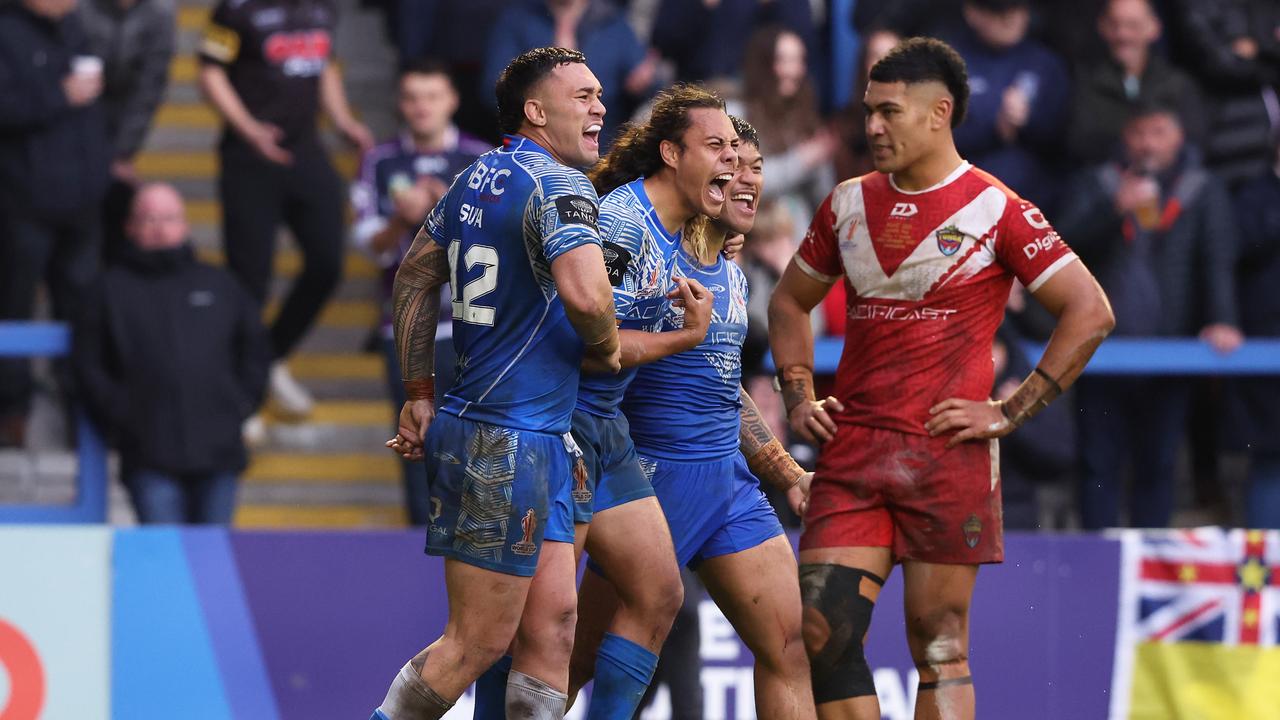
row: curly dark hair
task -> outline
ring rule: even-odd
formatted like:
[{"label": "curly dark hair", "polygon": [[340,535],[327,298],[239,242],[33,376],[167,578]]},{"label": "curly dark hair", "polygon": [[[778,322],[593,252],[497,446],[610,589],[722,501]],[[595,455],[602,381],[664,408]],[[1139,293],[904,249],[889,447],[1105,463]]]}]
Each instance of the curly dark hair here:
[{"label": "curly dark hair", "polygon": [[586,57],[579,51],[556,47],[543,47],[529,50],[517,57],[503,70],[495,86],[495,94],[497,102],[499,131],[505,134],[517,133],[524,121],[524,105],[531,89],[559,66],[574,63],[586,64]]},{"label": "curly dark hair", "polygon": [[661,141],[669,141],[681,144],[685,132],[691,125],[690,111],[701,108],[724,110],[724,101],[717,95],[701,85],[680,82],[656,95],[649,120],[644,123],[629,123],[622,126],[609,152],[588,174],[601,197],[616,188],[639,177],[652,175],[665,166],[660,151]]},{"label": "curly dark hair", "polygon": [[969,87],[965,62],[959,54],[947,43],[933,38],[915,37],[901,42],[871,68],[869,76],[870,81],[885,83],[903,82],[909,84],[933,81],[943,82],[955,102],[950,123],[952,128],[957,127],[965,118],[969,97]]}]

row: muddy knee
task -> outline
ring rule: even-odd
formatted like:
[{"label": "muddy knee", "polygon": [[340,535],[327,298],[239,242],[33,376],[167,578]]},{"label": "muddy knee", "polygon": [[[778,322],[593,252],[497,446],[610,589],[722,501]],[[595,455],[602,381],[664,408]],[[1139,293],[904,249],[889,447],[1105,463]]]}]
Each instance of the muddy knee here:
[{"label": "muddy knee", "polygon": [[920,674],[920,690],[933,690],[950,685],[971,684],[967,653],[967,618],[964,608],[943,606],[918,615],[909,615],[908,624],[913,660]]},{"label": "muddy knee", "polygon": [[799,567],[803,606],[802,636],[810,661],[815,702],[819,704],[876,694],[871,672],[863,651],[863,641],[870,623],[875,597],[884,581],[874,574],[854,568],[833,564],[804,564]]}]

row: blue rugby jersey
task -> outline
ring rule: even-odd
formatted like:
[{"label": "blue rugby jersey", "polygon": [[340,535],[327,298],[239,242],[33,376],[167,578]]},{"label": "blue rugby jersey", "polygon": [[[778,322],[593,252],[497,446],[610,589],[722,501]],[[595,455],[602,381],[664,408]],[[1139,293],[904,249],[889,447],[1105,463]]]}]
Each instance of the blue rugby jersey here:
[{"label": "blue rugby jersey", "polygon": [[[669,286],[672,262],[680,244],[680,234],[667,234],[644,189],[642,177],[609,192],[600,202],[600,232],[606,264],[612,286],[619,328],[656,331]],[[624,394],[637,370],[631,368],[614,375],[583,375],[577,401],[577,408],[602,417],[615,417]]]},{"label": "blue rugby jersey", "polygon": [[457,382],[441,401],[440,410],[465,418],[517,429],[559,433],[568,432],[577,391],[583,346],[566,316],[551,275],[551,263],[559,256],[583,245],[600,243],[597,227],[598,197],[585,175],[556,161],[546,150],[527,138],[507,135],[502,146],[483,155],[457,176],[448,192],[430,213],[424,227],[434,242],[447,249],[451,271],[451,311],[453,319],[453,341],[458,355]]},{"label": "blue rugby jersey", "polygon": [[[630,424],[631,436],[639,453],[660,459],[693,462],[720,459],[738,452],[741,369],[741,349],[747,334],[747,278],[738,266],[718,255],[714,265],[705,267],[681,247],[674,261],[673,274],[697,280],[715,294],[709,333],[698,347],[640,367],[626,393],[622,408]],[[663,331],[682,327],[684,311],[665,299],[657,329]]]}]

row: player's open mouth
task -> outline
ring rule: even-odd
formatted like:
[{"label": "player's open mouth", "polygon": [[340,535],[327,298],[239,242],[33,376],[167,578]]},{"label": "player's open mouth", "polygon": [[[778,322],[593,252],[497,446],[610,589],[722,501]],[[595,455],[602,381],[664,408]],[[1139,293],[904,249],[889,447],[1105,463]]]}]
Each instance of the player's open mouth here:
[{"label": "player's open mouth", "polygon": [[754,214],[756,205],[757,195],[752,191],[737,191],[731,195],[730,201],[740,213],[747,214]]},{"label": "player's open mouth", "polygon": [[584,132],[583,135],[589,145],[597,149],[599,148],[599,135],[602,128],[601,124],[595,123],[588,126]]},{"label": "player's open mouth", "polygon": [[731,180],[734,174],[726,172],[715,176],[710,182],[708,186],[708,195],[714,204],[723,204],[725,197],[725,189]]}]

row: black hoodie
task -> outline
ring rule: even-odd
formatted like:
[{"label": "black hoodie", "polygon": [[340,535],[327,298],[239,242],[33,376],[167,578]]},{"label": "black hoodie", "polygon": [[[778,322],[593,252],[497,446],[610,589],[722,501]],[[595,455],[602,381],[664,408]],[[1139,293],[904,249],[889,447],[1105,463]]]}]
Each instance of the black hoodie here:
[{"label": "black hoodie", "polygon": [[269,344],[255,302],[227,271],[197,262],[188,247],[146,252],[129,245],[91,288],[75,323],[72,357],[82,396],[106,434],[115,439],[125,464],[171,473],[197,473],[243,470],[247,457],[241,438],[241,424],[258,406],[264,391],[270,359]]}]

